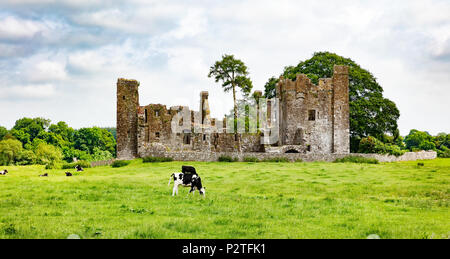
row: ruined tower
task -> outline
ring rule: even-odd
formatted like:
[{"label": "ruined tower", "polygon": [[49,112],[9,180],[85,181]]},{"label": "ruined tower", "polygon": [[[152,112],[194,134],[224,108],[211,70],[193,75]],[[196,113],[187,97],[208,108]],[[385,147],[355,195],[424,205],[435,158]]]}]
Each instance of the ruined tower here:
[{"label": "ruined tower", "polygon": [[296,146],[296,150],[300,152],[327,153],[349,153],[349,95],[348,66],[335,66],[333,77],[320,79],[318,85],[313,84],[309,78],[303,74],[298,74],[295,80],[280,78],[280,82],[277,85],[277,96],[280,100],[279,115],[279,132],[280,138],[277,146]]},{"label": "ruined tower", "polygon": [[138,89],[139,87],[139,82],[135,80],[131,80],[119,78],[117,84],[117,158],[122,159],[129,159],[137,157],[137,125],[138,119],[139,97]]},{"label": "ruined tower", "polygon": [[350,140],[349,136],[350,132],[349,107],[349,70],[348,66],[334,66],[334,74],[332,79],[333,91],[333,115],[334,113],[333,122],[333,153],[350,153]]}]

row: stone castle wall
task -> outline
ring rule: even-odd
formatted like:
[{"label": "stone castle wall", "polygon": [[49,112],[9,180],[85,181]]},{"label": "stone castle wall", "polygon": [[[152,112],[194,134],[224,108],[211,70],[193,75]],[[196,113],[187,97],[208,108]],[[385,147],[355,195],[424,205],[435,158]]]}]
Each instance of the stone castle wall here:
[{"label": "stone castle wall", "polygon": [[437,152],[433,151],[408,152],[403,155],[398,157],[390,155],[374,154],[350,154],[346,153],[342,154],[334,153],[327,154],[311,153],[307,154],[293,153],[282,153],[278,154],[272,153],[265,153],[243,152],[244,153],[228,152],[175,152],[162,151],[158,152],[147,153],[148,156],[163,157],[168,157],[172,158],[176,161],[198,161],[211,162],[218,161],[220,156],[228,156],[235,158],[242,162],[245,157],[253,157],[261,160],[277,158],[286,158],[292,162],[299,161],[310,162],[317,161],[332,162],[339,158],[343,158],[347,156],[359,156],[369,158],[374,158],[381,162],[393,162],[408,161],[437,159]]},{"label": "stone castle wall", "polygon": [[[269,152],[272,146],[282,147],[290,145],[296,147],[288,150],[303,153],[325,154],[336,153],[349,153],[349,105],[348,93],[349,89],[348,74],[348,66],[335,66],[333,78],[319,79],[319,85],[314,85],[306,75],[298,75],[294,81],[281,78],[276,89],[279,100],[279,113],[276,119],[269,117],[265,123],[279,127],[279,141],[270,145],[264,145],[261,141],[262,133],[239,133],[235,134],[227,131],[226,119],[221,123],[210,115],[208,92],[201,92],[199,111],[192,111],[187,107],[174,106],[169,108],[161,104],[152,104],[145,106],[140,106],[138,88],[140,83],[135,80],[119,79],[117,83],[117,158],[124,159],[146,156],[155,152],[165,151],[176,152],[184,151],[211,152],[235,152],[239,153],[254,152]],[[179,126],[183,126],[183,132],[172,132],[172,123],[176,123],[178,113],[186,111],[191,116],[191,121],[179,121]],[[217,132],[211,132],[210,126],[221,129]],[[260,102],[257,102],[257,113],[259,117]]]}]

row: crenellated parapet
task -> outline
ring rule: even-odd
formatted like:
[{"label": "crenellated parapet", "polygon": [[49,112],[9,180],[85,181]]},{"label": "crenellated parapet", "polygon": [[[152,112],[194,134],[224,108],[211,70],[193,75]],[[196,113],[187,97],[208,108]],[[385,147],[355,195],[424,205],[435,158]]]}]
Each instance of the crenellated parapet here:
[{"label": "crenellated parapet", "polygon": [[186,106],[173,106],[169,108],[162,104],[151,104],[144,106],[139,106],[139,81],[120,78],[117,83],[117,158],[124,159],[138,157],[157,152],[272,152],[325,154],[337,153],[342,154],[349,153],[349,69],[345,66],[335,66],[333,77],[319,79],[317,85],[310,80],[307,75],[300,74],[293,80],[281,77],[276,86],[276,99],[264,99],[261,91],[256,91],[252,94],[254,106],[244,103],[245,107],[240,107],[240,113],[238,119],[238,133],[234,132],[233,117],[225,117],[221,120],[211,117],[211,112],[208,92],[204,91],[200,93],[200,101],[198,111],[191,110]]}]

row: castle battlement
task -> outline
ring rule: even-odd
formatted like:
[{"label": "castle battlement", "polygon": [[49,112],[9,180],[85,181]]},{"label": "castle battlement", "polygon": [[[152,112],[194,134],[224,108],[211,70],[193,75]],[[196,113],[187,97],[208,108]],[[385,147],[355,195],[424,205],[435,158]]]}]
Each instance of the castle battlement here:
[{"label": "castle battlement", "polygon": [[[198,111],[191,110],[185,106],[173,106],[167,109],[166,105],[160,104],[139,105],[139,81],[119,78],[117,84],[117,158],[122,159],[141,157],[163,151],[242,152],[276,152],[321,153],[325,154],[338,153],[349,153],[350,146],[349,135],[349,93],[348,66],[335,66],[333,77],[320,79],[318,85],[313,84],[309,78],[303,74],[297,75],[296,80],[284,79],[282,76],[276,86],[276,95],[279,101],[278,110],[271,111],[273,100],[268,100],[267,114],[275,113],[277,119],[273,121],[270,115],[266,124],[278,130],[278,140],[270,145],[265,144],[260,140],[265,131],[258,129],[257,133],[242,132],[236,133],[228,131],[226,118],[219,120],[210,116],[209,93],[205,91],[200,92],[200,102]],[[178,132],[172,132],[174,122],[182,130]],[[262,97],[262,91],[255,91],[254,96],[258,98]],[[260,105],[256,105],[258,117]],[[183,121],[187,117],[191,121]],[[184,112],[186,116],[180,116]]]}]

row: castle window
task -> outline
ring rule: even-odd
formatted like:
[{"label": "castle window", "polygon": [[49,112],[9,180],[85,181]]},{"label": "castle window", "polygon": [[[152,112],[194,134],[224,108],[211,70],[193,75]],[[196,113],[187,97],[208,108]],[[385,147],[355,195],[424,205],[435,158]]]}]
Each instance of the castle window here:
[{"label": "castle window", "polygon": [[206,141],[206,134],[203,134],[203,141]]},{"label": "castle window", "polygon": [[160,138],[160,133],[158,132],[156,132],[155,135],[156,138]]},{"label": "castle window", "polygon": [[311,121],[315,121],[316,119],[316,111],[314,110],[309,110],[308,113],[308,120]]},{"label": "castle window", "polygon": [[183,143],[189,145],[190,143],[190,134],[186,133],[184,134]]},{"label": "castle window", "polygon": [[123,100],[127,99],[125,98],[127,97],[123,96]]},{"label": "castle window", "polygon": [[159,117],[159,111],[155,111],[155,116],[158,117]]},{"label": "castle window", "polygon": [[311,150],[311,145],[307,145],[307,151],[310,152]]},{"label": "castle window", "polygon": [[147,109],[145,109],[145,115],[144,113],[145,118],[144,119],[145,123],[147,123],[148,113]]}]

